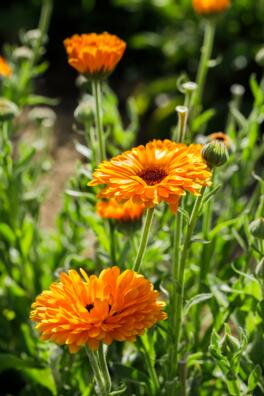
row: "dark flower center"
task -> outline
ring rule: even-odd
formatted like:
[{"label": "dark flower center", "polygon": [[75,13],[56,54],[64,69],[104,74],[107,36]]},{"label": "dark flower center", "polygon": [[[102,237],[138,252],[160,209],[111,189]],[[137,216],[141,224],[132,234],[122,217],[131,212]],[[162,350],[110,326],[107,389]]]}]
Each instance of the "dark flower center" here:
[{"label": "dark flower center", "polygon": [[223,141],[224,143],[225,139],[226,138],[222,137],[218,136],[220,137],[216,137],[216,140],[221,141]]},{"label": "dark flower center", "polygon": [[90,314],[90,311],[94,308],[94,304],[87,304],[89,305],[85,305],[87,306],[85,307],[88,311]]},{"label": "dark flower center", "polygon": [[162,169],[158,168],[150,168],[143,170],[139,175],[146,183],[146,184],[151,186],[159,183],[167,176],[166,172]]}]

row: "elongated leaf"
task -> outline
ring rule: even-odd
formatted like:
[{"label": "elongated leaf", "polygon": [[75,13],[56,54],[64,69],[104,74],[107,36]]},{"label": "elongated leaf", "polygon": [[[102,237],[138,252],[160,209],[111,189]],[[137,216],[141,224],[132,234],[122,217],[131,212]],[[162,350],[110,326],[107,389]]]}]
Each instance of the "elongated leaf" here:
[{"label": "elongated leaf", "polygon": [[52,395],[56,396],[57,394],[56,386],[55,381],[53,377],[52,372],[50,368],[38,369],[34,368],[32,369],[28,369],[28,368],[22,370],[22,375],[34,382],[39,384],[48,389],[51,391]]},{"label": "elongated leaf", "polygon": [[192,306],[196,305],[200,303],[210,299],[212,298],[212,294],[210,293],[203,293],[195,296],[185,305],[184,310],[184,315],[188,315],[187,314]]}]

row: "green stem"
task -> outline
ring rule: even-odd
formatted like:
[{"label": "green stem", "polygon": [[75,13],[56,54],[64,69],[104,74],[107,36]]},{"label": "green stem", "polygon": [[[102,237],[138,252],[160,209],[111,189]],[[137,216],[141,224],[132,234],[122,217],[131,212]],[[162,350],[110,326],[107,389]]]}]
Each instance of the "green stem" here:
[{"label": "green stem", "polygon": [[141,235],[140,245],[138,251],[135,262],[134,263],[133,270],[137,272],[139,272],[140,267],[146,248],[147,243],[148,241],[149,233],[153,217],[154,211],[154,207],[152,208],[148,208],[146,212],[145,223],[144,221],[143,231]]},{"label": "green stem", "polygon": [[103,347],[103,343],[101,343],[99,347],[98,353],[99,361],[100,366],[104,381],[106,385],[107,393],[110,393],[111,389],[111,379],[108,368],[106,360],[106,354],[104,351]]},{"label": "green stem", "polygon": [[193,114],[193,118],[199,114],[203,95],[206,78],[208,72],[209,66],[209,62],[212,54],[213,46],[215,31],[215,21],[210,19],[206,19],[205,24],[206,22],[205,28],[203,45],[201,51],[201,56],[196,80],[197,88],[192,97],[191,106],[193,110],[194,108]]},{"label": "green stem", "polygon": [[98,157],[100,163],[106,159],[106,155],[104,137],[103,132],[102,113],[101,92],[101,82],[98,80],[94,79],[93,81],[92,79],[92,88],[93,94],[95,101],[95,122],[96,126],[97,138],[99,145],[99,150]]},{"label": "green stem", "polygon": [[101,369],[98,360],[98,356],[96,352],[92,351],[87,347],[85,347],[94,375],[100,392],[100,396],[107,396],[110,394],[109,393],[106,388],[106,385],[105,380],[101,371]]},{"label": "green stem", "polygon": [[187,365],[186,360],[183,360],[179,362],[180,374],[181,394],[180,392],[180,395],[183,396],[187,396]]},{"label": "green stem", "polygon": [[171,375],[174,376],[177,368],[177,363],[179,344],[180,337],[182,325],[182,314],[184,298],[184,278],[185,266],[189,251],[192,234],[194,230],[197,220],[205,188],[204,186],[202,190],[200,196],[196,198],[191,215],[190,220],[188,225],[181,256],[179,264],[178,275],[177,287],[177,291],[175,301],[175,305],[173,309],[175,310],[175,329],[172,349],[171,350],[171,356],[170,360],[171,368]]},{"label": "green stem", "polygon": [[178,116],[178,123],[177,127],[174,131],[172,138],[172,140],[174,140],[178,142],[178,143],[182,143],[184,141],[185,137],[186,130],[188,117],[188,108],[185,106],[177,106],[176,109]]},{"label": "green stem", "polygon": [[109,221],[109,225],[110,243],[110,247],[111,263],[112,265],[116,265],[116,236],[114,224],[112,222],[110,218]]}]

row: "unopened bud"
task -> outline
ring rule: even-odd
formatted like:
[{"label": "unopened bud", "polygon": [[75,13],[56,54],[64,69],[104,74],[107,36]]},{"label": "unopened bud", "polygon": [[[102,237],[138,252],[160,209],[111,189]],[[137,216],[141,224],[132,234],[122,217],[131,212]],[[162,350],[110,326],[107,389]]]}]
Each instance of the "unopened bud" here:
[{"label": "unopened bud", "polygon": [[38,106],[34,108],[29,112],[28,116],[30,120],[39,124],[45,124],[46,127],[52,127],[54,124],[56,120],[56,115],[54,111],[48,107],[46,107]]},{"label": "unopened bud", "polygon": [[197,88],[198,86],[195,82],[189,81],[187,82],[186,82],[182,84],[182,88],[185,93],[189,93],[190,94],[194,92]]},{"label": "unopened bud", "polygon": [[38,29],[33,29],[24,33],[22,37],[22,42],[27,46],[34,48],[37,43],[41,40],[42,43],[47,41],[47,37],[41,37],[41,31]]},{"label": "unopened bud", "polygon": [[92,97],[88,99],[81,102],[77,107],[74,112],[74,116],[77,121],[83,124],[84,124],[93,120],[93,116],[94,112],[93,113],[94,105],[94,101]]},{"label": "unopened bud", "polygon": [[231,94],[235,97],[242,97],[244,95],[245,91],[245,90],[244,86],[243,86],[239,84],[233,84],[231,87]]},{"label": "unopened bud", "polygon": [[18,108],[16,104],[4,98],[0,98],[0,121],[7,121],[12,119],[16,116],[18,112]]},{"label": "unopened bud", "polygon": [[202,151],[202,155],[203,157],[211,168],[220,166],[227,162],[229,158],[229,155],[228,150],[226,146],[222,141],[218,140],[212,140],[212,141],[208,143],[203,147]]},{"label": "unopened bud", "polygon": [[17,47],[13,52],[13,56],[15,60],[22,62],[26,60],[30,60],[31,59],[33,55],[33,51],[28,47],[24,46],[20,46],[22,47]]},{"label": "unopened bud", "polygon": [[260,217],[262,218],[257,219],[250,223],[250,226],[249,226],[251,234],[252,234],[255,238],[264,239],[264,217]]}]

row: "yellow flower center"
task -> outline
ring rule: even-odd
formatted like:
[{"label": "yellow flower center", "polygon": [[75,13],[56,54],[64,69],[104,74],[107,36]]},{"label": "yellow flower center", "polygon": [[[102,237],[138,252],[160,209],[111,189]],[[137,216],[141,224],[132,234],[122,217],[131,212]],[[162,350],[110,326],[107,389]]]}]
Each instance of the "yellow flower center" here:
[{"label": "yellow flower center", "polygon": [[150,168],[143,170],[139,175],[146,183],[146,184],[151,186],[159,183],[167,176],[166,172],[162,169],[158,168]]}]

